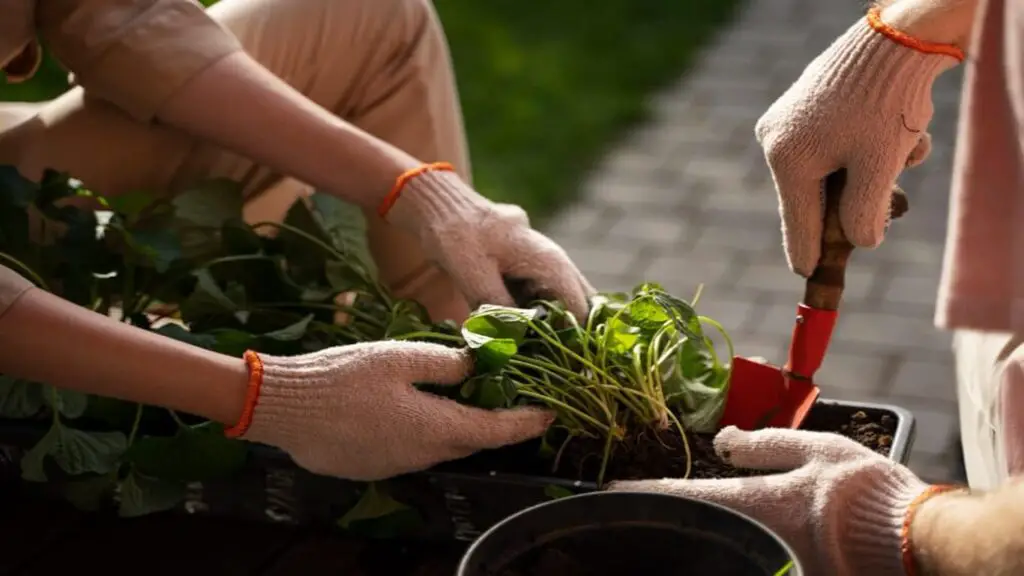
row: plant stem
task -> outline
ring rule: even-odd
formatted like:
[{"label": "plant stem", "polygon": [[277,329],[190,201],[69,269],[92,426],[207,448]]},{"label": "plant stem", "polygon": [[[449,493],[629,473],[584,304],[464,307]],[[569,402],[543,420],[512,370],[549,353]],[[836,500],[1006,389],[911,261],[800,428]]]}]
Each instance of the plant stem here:
[{"label": "plant stem", "polygon": [[139,431],[144,410],[144,404],[137,404],[132,426],[127,440],[128,446],[132,446]]},{"label": "plant stem", "polygon": [[39,287],[49,292],[50,290],[47,284],[36,272],[16,258],[0,251],[0,260],[12,265],[21,271],[26,275]]}]

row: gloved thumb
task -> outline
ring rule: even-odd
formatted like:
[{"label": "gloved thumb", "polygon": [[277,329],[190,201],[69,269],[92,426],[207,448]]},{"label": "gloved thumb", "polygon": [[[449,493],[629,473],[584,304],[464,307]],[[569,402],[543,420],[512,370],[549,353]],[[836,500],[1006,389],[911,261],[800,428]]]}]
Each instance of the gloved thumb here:
[{"label": "gloved thumb", "polygon": [[778,428],[770,428],[747,432],[731,426],[721,430],[714,439],[715,452],[725,461],[736,467],[757,470],[789,471],[803,466],[813,461],[832,463],[873,454],[870,450],[851,440],[837,434]]},{"label": "gloved thumb", "polygon": [[847,167],[847,179],[840,202],[840,222],[847,238],[854,246],[872,248],[876,247],[883,241],[889,217],[892,191],[897,178],[906,162],[905,158],[884,159],[876,157],[869,159],[865,159]]}]

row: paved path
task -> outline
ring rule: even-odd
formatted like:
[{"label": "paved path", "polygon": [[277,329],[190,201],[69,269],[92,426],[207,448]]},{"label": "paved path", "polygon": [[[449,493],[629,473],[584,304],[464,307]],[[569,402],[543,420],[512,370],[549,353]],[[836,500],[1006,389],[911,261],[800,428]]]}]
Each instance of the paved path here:
[{"label": "paved path", "polygon": [[[710,45],[684,80],[653,99],[654,118],[625,139],[592,174],[581,202],[563,213],[549,228],[600,289],[625,289],[646,279],[659,282],[680,295],[692,294],[699,283],[706,284],[699,309],[728,327],[742,355],[762,355],[777,363],[783,360],[802,281],[785,268],[773,185],[752,131],[756,119],[799,74],[804,66],[860,15],[860,2],[822,2],[814,0],[749,0],[738,19]],[[848,276],[847,297],[832,349],[819,377],[827,397],[896,403],[913,411],[918,420],[918,435],[912,459],[913,468],[931,481],[959,478],[956,404],[949,336],[933,328],[932,319],[945,233],[948,188],[960,77],[955,71],[940,79],[935,89],[934,150],[928,163],[907,173],[901,181],[911,200],[911,211],[891,229],[887,242],[879,250],[855,252]]]}]

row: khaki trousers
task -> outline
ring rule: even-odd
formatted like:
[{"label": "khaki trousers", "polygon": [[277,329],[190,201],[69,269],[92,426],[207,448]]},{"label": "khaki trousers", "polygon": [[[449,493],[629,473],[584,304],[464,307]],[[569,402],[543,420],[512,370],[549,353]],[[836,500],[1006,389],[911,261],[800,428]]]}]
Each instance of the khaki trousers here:
[{"label": "khaki trousers", "polygon": [[968,481],[973,489],[989,490],[1002,485],[1011,476],[1024,475],[1024,376],[1024,338],[1006,333],[964,330],[954,332],[954,344],[962,445]]},{"label": "khaki trousers", "polygon": [[[429,0],[222,0],[208,12],[233,32],[256,60],[315,102],[353,124],[427,162],[449,161],[461,170],[460,176],[470,182],[470,165],[450,56],[440,21]],[[16,164],[27,177],[37,178],[45,167],[68,172],[102,195],[113,196],[133,190],[147,190],[157,194],[172,194],[208,177],[228,177],[243,184],[246,201],[244,215],[250,222],[281,219],[295,200],[308,193],[308,187],[229,151],[196,140],[183,133],[162,126],[139,124],[108,103],[92,99],[79,87],[52,101],[36,105],[0,104],[0,164]],[[426,260],[416,239],[367,212],[369,243],[384,282],[400,296],[420,300],[435,319],[463,319],[470,309],[445,273]],[[337,170],[359,170],[339,159]]]}]

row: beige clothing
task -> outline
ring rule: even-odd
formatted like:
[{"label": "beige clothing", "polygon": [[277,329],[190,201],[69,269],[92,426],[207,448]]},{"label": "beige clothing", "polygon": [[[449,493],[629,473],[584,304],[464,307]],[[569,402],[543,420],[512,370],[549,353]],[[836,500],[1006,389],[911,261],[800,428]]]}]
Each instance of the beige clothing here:
[{"label": "beige clothing", "polygon": [[1018,1],[980,0],[965,76],[955,160],[949,228],[936,320],[938,326],[956,330],[955,346],[962,441],[969,480],[974,488],[993,488],[1009,476],[1024,473],[1024,351],[1020,346],[1024,332],[1024,177],[1024,47],[1024,4]]},{"label": "beige clothing", "polygon": [[[206,11],[190,0],[39,0],[33,4],[38,31],[81,86],[42,106],[8,107],[7,126],[0,125],[0,164],[15,164],[27,177],[36,178],[45,167],[67,171],[104,195],[117,195],[137,188],[171,194],[207,177],[226,177],[242,182],[248,202],[245,216],[251,220],[279,219],[305,187],[234,153],[198,141],[183,133],[151,122],[154,112],[194,75],[240,48],[316,103],[366,131],[427,162],[447,161],[459,168],[463,180],[470,181],[470,167],[450,57],[441,25],[429,0],[224,0]],[[446,274],[426,260],[415,238],[386,224],[374,214],[368,212],[370,245],[384,280],[400,295],[423,301],[433,317],[461,319],[469,308]],[[25,40],[9,40],[8,27],[24,30],[24,25],[5,19],[0,28],[0,62],[7,62],[23,48]],[[0,283],[0,314],[21,280]],[[0,8],[16,3],[24,14],[24,0],[0,0]],[[339,165],[338,170],[356,170],[360,167]],[[0,122],[6,116],[0,103]]]}]

